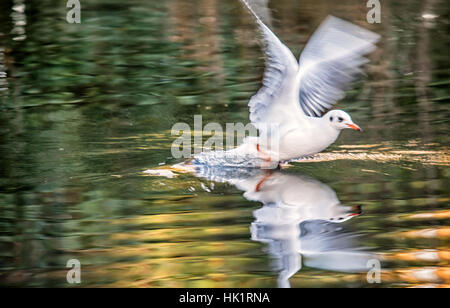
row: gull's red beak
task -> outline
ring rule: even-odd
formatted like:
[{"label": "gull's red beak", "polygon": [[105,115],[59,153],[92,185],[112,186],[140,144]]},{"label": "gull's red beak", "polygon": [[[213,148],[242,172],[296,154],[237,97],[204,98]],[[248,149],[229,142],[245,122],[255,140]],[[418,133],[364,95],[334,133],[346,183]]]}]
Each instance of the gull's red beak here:
[{"label": "gull's red beak", "polygon": [[354,217],[354,216],[358,216],[362,214],[362,209],[360,205],[355,205],[357,206],[353,206],[352,209],[355,212],[350,214],[349,215],[349,216]]},{"label": "gull's red beak", "polygon": [[352,130],[361,131],[363,130],[357,125],[353,123],[351,124],[347,124],[348,127],[354,129]]}]

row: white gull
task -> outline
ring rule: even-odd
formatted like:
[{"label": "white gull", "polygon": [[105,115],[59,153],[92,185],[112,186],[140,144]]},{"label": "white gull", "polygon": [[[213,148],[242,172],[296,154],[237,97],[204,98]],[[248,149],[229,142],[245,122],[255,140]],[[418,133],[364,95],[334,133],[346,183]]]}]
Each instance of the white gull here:
[{"label": "white gull", "polygon": [[[263,37],[266,66],[261,89],[249,100],[250,121],[259,130],[259,137],[245,137],[243,144],[232,150],[216,153],[214,160],[206,152],[195,156],[196,162],[209,164],[214,161],[223,165],[225,155],[227,162],[232,162],[236,165],[242,165],[244,161],[255,157],[264,162],[260,167],[272,168],[278,166],[279,162],[312,155],[321,152],[336,141],[342,129],[348,128],[361,131],[360,127],[353,122],[349,114],[341,110],[329,110],[336,102],[344,97],[346,89],[361,71],[361,66],[369,61],[363,56],[375,49],[374,43],[379,39],[379,35],[370,31],[333,16],[328,16],[315,32],[303,50],[298,62],[292,53],[263,22],[246,0],[241,0],[255,18]],[[266,14],[268,15],[267,1],[260,1]]]}]

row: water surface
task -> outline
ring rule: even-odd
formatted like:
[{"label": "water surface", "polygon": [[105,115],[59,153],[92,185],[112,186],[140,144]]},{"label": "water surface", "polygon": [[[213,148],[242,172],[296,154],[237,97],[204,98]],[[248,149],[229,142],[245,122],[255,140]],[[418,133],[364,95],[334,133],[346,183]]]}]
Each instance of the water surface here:
[{"label": "water surface", "polygon": [[66,287],[67,259],[79,259],[82,266],[82,286],[120,287],[377,287],[366,280],[368,258],[382,261],[381,286],[398,287],[425,286],[447,286],[450,282],[449,137],[449,112],[448,1],[382,1],[382,24],[368,25],[364,1],[271,1],[270,6],[274,13],[274,30],[297,56],[316,26],[329,14],[337,15],[383,35],[364,76],[339,104],[365,130],[361,134],[345,130],[335,144],[315,158],[292,162],[288,168],[273,173],[257,187],[265,175],[258,172],[211,170],[196,174],[184,173],[172,178],[149,176],[142,171],[179,163],[171,155],[171,127],[179,121],[193,125],[193,114],[202,114],[204,123],[248,122],[247,100],[259,87],[264,66],[254,23],[238,1],[199,0],[121,1],[101,0],[82,2],[82,24],[67,24],[65,2],[5,0],[0,6],[0,286]]}]

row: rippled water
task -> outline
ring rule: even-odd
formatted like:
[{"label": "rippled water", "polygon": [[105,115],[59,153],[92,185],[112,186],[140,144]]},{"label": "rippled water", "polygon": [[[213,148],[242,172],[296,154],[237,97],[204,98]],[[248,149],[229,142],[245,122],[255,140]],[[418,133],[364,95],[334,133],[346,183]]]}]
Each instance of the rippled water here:
[{"label": "rippled water", "polygon": [[[237,1],[200,0],[196,1],[96,1],[82,2],[82,24],[65,23],[65,3],[54,0],[34,2],[10,0],[0,2],[0,286],[70,286],[66,281],[68,259],[81,260],[82,286],[189,287],[325,287],[375,287],[366,281],[368,259],[381,261],[381,287],[446,286],[450,283],[449,130],[448,88],[450,81],[448,54],[448,2],[435,0],[382,2],[382,24],[367,25],[365,1],[272,1],[275,31],[297,55],[318,23],[330,13],[381,33],[382,39],[367,68],[367,74],[337,106],[350,112],[354,121],[364,128],[364,133],[345,131],[334,145],[316,157],[295,161],[277,171],[201,169],[187,171],[169,167],[181,161],[171,158],[171,126],[179,121],[192,125],[194,113],[203,115],[203,122],[248,122],[247,100],[259,87],[263,64],[253,22]],[[173,177],[144,173],[148,168]]]}]

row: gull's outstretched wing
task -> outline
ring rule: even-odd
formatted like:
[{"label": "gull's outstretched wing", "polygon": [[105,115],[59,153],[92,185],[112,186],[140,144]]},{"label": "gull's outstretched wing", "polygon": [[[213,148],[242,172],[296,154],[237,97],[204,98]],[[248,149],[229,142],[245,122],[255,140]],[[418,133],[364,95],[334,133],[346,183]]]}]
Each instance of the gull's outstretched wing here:
[{"label": "gull's outstretched wing", "polygon": [[[267,124],[283,124],[286,120],[285,114],[288,117],[293,115],[293,113],[301,114],[298,107],[292,104],[292,100],[283,99],[284,96],[291,92],[289,89],[295,87],[298,70],[298,64],[296,59],[292,53],[262,21],[253,8],[248,0],[241,0],[255,18],[264,39],[264,50],[266,57],[266,66],[263,79],[262,86],[256,94],[251,99],[249,103],[250,115],[250,119],[253,125],[261,131],[267,127]],[[264,10],[267,19],[269,15],[266,0],[260,0],[258,13]]]},{"label": "gull's outstretched wing", "polygon": [[340,19],[329,15],[312,36],[303,51],[300,58],[299,78],[300,82],[299,99],[302,110],[308,117],[321,116],[339,100],[344,97],[346,89],[355,78],[357,74],[361,72],[360,66],[368,61],[363,56],[375,49],[374,43],[379,39],[379,35],[370,31]]}]

